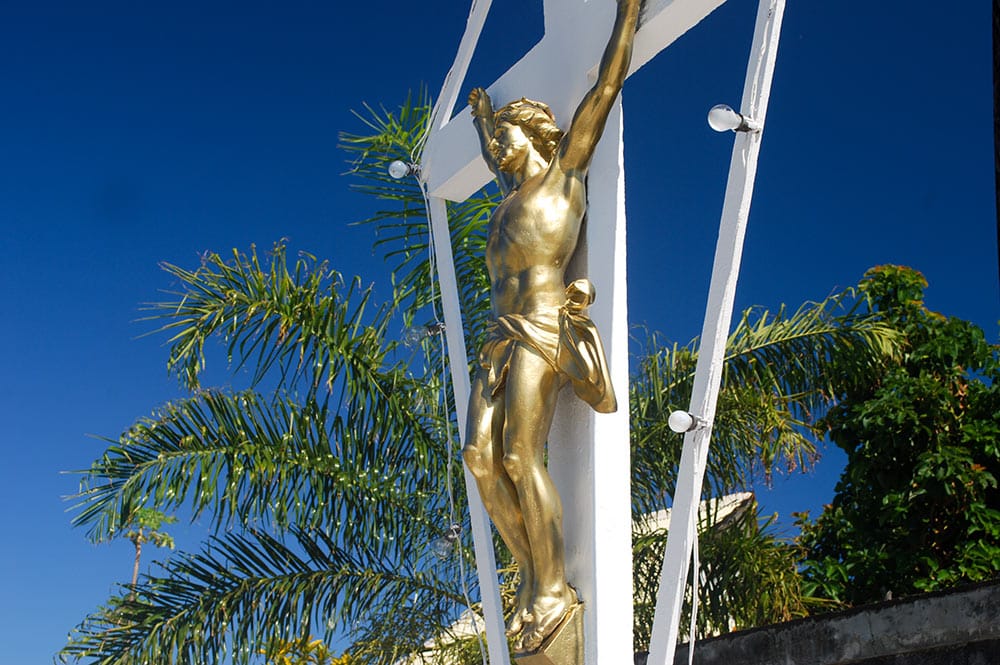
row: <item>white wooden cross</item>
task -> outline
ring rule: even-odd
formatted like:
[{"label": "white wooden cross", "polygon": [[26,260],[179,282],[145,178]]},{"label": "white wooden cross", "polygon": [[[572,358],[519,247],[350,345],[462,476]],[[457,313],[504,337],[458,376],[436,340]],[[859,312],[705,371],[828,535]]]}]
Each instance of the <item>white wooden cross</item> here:
[{"label": "white wooden cross", "polygon": [[[621,100],[610,115],[590,170],[587,230],[566,277],[588,275],[599,293],[590,313],[602,334],[620,407],[616,414],[596,414],[565,390],[549,440],[549,468],[564,503],[567,574],[585,602],[585,665],[618,665],[632,660],[632,582],[629,441],[627,400],[628,376],[625,265],[625,216]],[[493,178],[480,156],[479,141],[467,111],[448,120],[463,87],[465,74],[489,6],[489,0],[480,0],[474,4],[456,62],[440,94],[421,161],[421,178],[429,198],[460,431],[464,434],[469,387],[462,323],[444,200],[462,201]],[[487,89],[497,107],[522,96],[547,102],[565,129],[579,101],[590,87],[613,23],[615,9],[612,0],[544,0],[545,30],[543,40]],[[630,73],[635,71],[726,0],[648,0],[639,21]],[[470,474],[466,472],[475,547],[492,665],[508,665],[489,523]]]}]

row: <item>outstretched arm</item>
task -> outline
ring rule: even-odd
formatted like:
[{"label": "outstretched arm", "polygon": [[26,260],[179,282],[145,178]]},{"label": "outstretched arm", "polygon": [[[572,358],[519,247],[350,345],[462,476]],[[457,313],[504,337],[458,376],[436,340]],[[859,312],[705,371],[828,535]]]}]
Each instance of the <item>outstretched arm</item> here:
[{"label": "outstretched arm", "polygon": [[511,176],[500,170],[489,148],[490,143],[494,136],[494,110],[489,96],[483,88],[474,88],[470,93],[468,101],[471,108],[475,126],[480,140],[482,155],[486,163],[498,182],[502,195],[506,195],[512,188],[513,184]]},{"label": "outstretched arm", "polygon": [[596,84],[585,96],[578,107],[566,136],[562,140],[557,156],[562,169],[566,170],[587,168],[603,132],[607,118],[628,73],[641,0],[618,0],[617,15],[610,39],[602,58]]}]

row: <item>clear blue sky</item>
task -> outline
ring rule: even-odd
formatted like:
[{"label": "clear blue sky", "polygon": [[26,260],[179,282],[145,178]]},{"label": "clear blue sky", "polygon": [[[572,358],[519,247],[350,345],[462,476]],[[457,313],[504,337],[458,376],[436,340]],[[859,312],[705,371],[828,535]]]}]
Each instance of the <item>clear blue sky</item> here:
[{"label": "clear blue sky", "polygon": [[[395,107],[412,87],[438,89],[454,55],[469,7],[453,0],[406,3],[215,3],[55,2],[40,0],[0,5],[0,288],[7,313],[0,337],[5,354],[0,394],[6,460],[0,482],[3,540],[0,550],[0,641],[4,663],[43,663],[63,644],[68,630],[130,573],[130,546],[94,546],[70,527],[63,496],[76,491],[76,479],[59,472],[85,467],[103,448],[90,434],[113,436],[178,392],[165,372],[163,338],[145,337],[138,306],[171,285],[158,262],[195,266],[200,252],[269,245],[286,236],[291,247],[331,259],[336,268],[385,286],[386,267],[371,251],[371,230],[346,225],[372,211],[371,202],[349,190],[336,133],[361,127],[350,111],[365,103]],[[789,0],[746,246],[737,306],[797,304],[852,284],[872,265],[891,262],[911,265],[927,275],[931,308],[975,321],[997,339],[998,293],[993,182],[989,3],[886,0],[864,4]],[[700,331],[732,138],[709,130],[704,113],[717,102],[739,103],[756,2],[732,0],[629,81],[625,88],[630,317],[683,343]],[[541,35],[540,0],[498,0],[464,89],[494,80]],[[830,450],[813,475],[778,481],[763,498],[767,510],[817,509],[831,497],[842,459]]]}]

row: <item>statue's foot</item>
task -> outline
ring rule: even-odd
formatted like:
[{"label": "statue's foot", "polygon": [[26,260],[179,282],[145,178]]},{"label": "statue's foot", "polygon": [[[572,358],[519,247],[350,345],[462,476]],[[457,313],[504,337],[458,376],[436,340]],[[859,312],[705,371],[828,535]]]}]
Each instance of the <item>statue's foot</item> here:
[{"label": "statue's foot", "polygon": [[533,621],[530,609],[531,605],[531,599],[532,585],[529,580],[522,580],[516,593],[515,601],[515,610],[507,626],[506,633],[508,637],[512,637],[520,633],[527,625]]},{"label": "statue's foot", "polygon": [[519,650],[528,651],[533,651],[538,649],[546,638],[557,628],[571,607],[579,602],[575,591],[567,585],[562,592],[552,596],[540,596],[536,597],[531,613],[533,620],[529,626],[525,628],[519,641]]},{"label": "statue's foot", "polygon": [[507,626],[506,633],[508,637],[512,637],[522,632],[525,626],[533,622],[533,617],[527,608],[523,609],[516,609]]}]

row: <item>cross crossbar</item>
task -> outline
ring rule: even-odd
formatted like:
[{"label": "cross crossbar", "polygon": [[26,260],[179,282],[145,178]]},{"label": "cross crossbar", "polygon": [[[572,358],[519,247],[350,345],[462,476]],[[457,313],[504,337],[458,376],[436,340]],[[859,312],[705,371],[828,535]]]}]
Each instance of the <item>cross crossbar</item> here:
[{"label": "cross crossbar", "polygon": [[[499,105],[523,96],[547,102],[562,125],[568,123],[577,105],[591,85],[613,18],[613,5],[609,2],[581,2],[577,0],[548,0],[545,4],[546,32],[542,40],[486,90]],[[461,202],[493,179],[480,155],[478,138],[467,114],[461,113],[434,133],[433,141],[429,140],[422,158],[423,177],[431,196]],[[636,71],[720,6],[726,0],[649,0],[643,11],[635,39],[630,75]],[[576,13],[574,20],[560,23],[560,17],[572,16]],[[595,36],[591,39],[581,38],[589,32]]]}]

